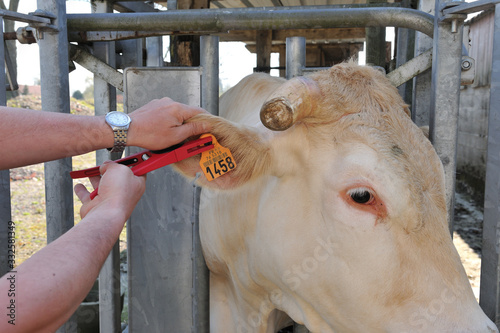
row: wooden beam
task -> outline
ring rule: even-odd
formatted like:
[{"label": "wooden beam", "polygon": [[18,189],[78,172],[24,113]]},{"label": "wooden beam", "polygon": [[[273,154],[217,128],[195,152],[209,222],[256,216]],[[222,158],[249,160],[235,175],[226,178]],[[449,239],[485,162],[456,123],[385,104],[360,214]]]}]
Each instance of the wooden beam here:
[{"label": "wooden beam", "polygon": [[[365,39],[365,28],[335,28],[333,29],[291,29],[276,31],[272,31],[272,38],[273,42],[279,41],[284,43],[287,37],[292,37],[297,36],[306,37],[306,40],[344,41],[353,40],[357,41]],[[257,31],[251,31],[230,31],[227,33],[218,34],[220,41],[238,41],[252,43],[256,41],[257,37]]]}]

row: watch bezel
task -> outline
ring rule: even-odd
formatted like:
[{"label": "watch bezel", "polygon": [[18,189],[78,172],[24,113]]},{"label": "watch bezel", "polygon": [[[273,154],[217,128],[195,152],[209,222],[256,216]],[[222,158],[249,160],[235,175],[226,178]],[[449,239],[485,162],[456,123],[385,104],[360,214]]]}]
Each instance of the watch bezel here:
[{"label": "watch bezel", "polygon": [[[112,126],[117,127],[126,127],[130,124],[131,120],[131,119],[126,113],[117,111],[112,111],[107,113],[105,118],[107,123]],[[123,118],[123,122],[117,123],[113,121],[111,116],[117,115],[118,113],[122,120]]]}]

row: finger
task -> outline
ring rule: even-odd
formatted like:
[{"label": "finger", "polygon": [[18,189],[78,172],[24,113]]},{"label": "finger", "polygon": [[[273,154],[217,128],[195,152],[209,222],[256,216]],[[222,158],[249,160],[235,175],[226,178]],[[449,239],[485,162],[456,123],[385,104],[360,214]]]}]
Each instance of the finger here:
[{"label": "finger", "polygon": [[76,184],[74,188],[75,193],[78,197],[80,201],[84,204],[89,201],[90,201],[90,193],[87,189],[83,184],[79,183],[80,184]]},{"label": "finger", "polygon": [[110,160],[106,160],[108,161],[103,162],[99,169],[101,176],[105,174],[108,169],[111,165],[112,165],[117,163],[114,163]]},{"label": "finger", "polygon": [[196,115],[203,113],[208,113],[207,111],[203,109],[198,107],[194,107],[185,105],[181,113],[183,120],[186,120]]},{"label": "finger", "polygon": [[98,187],[101,177],[102,176],[92,176],[94,177],[89,177],[89,179],[94,189]]},{"label": "finger", "polygon": [[192,123],[186,123],[176,128],[176,134],[175,134],[178,139],[178,141],[181,141],[193,136],[210,132],[211,128],[208,123],[202,122],[194,122]]}]

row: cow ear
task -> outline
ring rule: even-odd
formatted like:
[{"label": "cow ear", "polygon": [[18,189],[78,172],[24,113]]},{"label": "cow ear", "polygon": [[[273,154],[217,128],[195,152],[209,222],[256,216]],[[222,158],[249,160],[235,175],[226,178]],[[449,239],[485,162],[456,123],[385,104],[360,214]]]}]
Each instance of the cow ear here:
[{"label": "cow ear", "polygon": [[[204,187],[227,189],[238,187],[268,172],[271,164],[270,144],[264,141],[260,135],[253,129],[237,125],[223,118],[207,114],[200,114],[189,119],[187,122],[203,122],[208,123],[211,129],[210,133],[214,135],[218,142],[224,147],[230,150],[236,163],[237,167],[224,175],[210,182],[203,174],[198,179],[198,184]],[[199,162],[201,157],[199,154],[188,159],[176,163],[174,166],[180,173],[189,178],[195,177],[197,173],[202,172]]]}]

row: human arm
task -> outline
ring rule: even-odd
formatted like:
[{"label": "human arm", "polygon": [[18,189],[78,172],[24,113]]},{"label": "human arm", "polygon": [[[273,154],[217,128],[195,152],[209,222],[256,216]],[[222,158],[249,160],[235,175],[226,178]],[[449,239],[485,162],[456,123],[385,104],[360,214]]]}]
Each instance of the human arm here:
[{"label": "human arm", "polygon": [[[136,177],[128,167],[114,163],[105,163],[101,168],[102,179],[99,183],[93,180],[95,186],[99,185],[99,196],[91,201],[87,190],[81,185],[75,186],[75,191],[83,203],[81,210],[82,220],[66,233],[42,249],[29,259],[17,267],[15,290],[16,318],[14,325],[8,323],[8,317],[4,315],[0,323],[0,332],[53,332],[65,322],[74,312],[90,290],[107,256],[116,242],[125,223],[145,189],[145,177]],[[4,308],[11,302],[7,292],[10,288],[9,273],[0,279],[0,305]]]},{"label": "human arm", "polygon": [[[110,126],[105,123],[104,116],[83,116],[5,107],[0,107],[0,154],[6,158],[0,159],[0,170],[38,163],[86,153],[95,150],[112,147],[114,141],[113,132]],[[197,114],[206,112],[199,108],[177,103],[168,98],[154,100],[144,106],[129,114],[132,121],[128,132],[127,145],[140,147],[153,150],[163,149],[195,135],[204,133],[209,131],[208,125],[203,123],[195,123],[183,124],[186,120]]]}]

